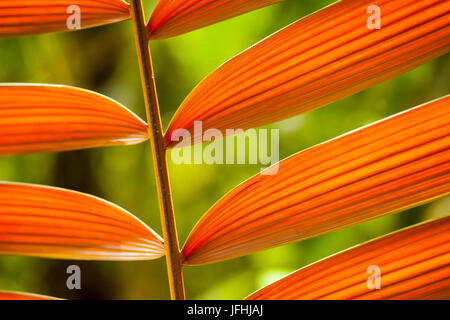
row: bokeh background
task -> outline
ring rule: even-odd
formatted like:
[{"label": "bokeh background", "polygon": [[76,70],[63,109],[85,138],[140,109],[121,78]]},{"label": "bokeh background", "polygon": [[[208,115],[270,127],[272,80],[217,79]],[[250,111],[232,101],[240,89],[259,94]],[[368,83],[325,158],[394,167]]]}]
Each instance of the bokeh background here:
[{"label": "bokeh background", "polygon": [[[53,34],[6,39],[0,39],[0,82],[29,82],[66,84],[98,91],[117,100],[145,119],[145,113],[131,21],[72,33]],[[161,230],[149,143],[135,146],[103,148],[71,152],[5,157],[0,157],[0,180],[34,183],[68,188],[97,195],[119,205],[135,214],[160,234]],[[177,108],[197,83],[221,64],[246,48],[290,23],[331,3],[330,0],[287,0],[282,3],[176,38],[151,43],[164,125],[166,127]],[[198,267],[185,267],[186,296],[191,299],[241,299],[257,289],[303,266],[349,247],[409,225],[450,212],[450,200],[449,196],[430,204],[316,238],[224,262]],[[0,289],[33,292],[73,299],[165,299],[169,297],[164,259],[141,262],[80,262],[5,256],[0,256]],[[382,118],[447,94],[450,90],[450,60],[448,54],[397,78],[312,112],[269,126],[280,129],[280,159],[284,158],[301,150]],[[209,207],[235,186],[259,171],[261,165],[169,165],[179,237],[181,246],[196,222]],[[82,270],[82,290],[69,291],[66,287],[66,268],[71,264],[78,264]],[[157,1],[144,0],[148,16]]]}]

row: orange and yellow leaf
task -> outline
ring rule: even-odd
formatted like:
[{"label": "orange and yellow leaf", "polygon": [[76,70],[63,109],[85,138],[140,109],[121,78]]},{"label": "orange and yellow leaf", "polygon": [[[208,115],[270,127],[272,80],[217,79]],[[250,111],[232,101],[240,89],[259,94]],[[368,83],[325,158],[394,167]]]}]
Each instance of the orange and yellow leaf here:
[{"label": "orange and yellow leaf", "polygon": [[164,255],[163,243],[160,237],[138,219],[120,207],[99,198],[78,192],[43,186],[24,184],[0,182],[0,254],[18,255],[65,259],[90,260],[147,260],[159,258]]},{"label": "orange and yellow leaf", "polygon": [[52,297],[42,295],[27,293],[18,292],[6,291],[0,291],[0,300],[12,300],[16,301],[21,300],[60,300],[60,299]]},{"label": "orange and yellow leaf", "polygon": [[[447,217],[421,224],[380,238],[347,250],[305,267],[259,290],[248,297],[249,300],[281,300],[320,299],[333,300],[362,299],[366,300],[381,299],[450,299],[450,217]],[[379,275],[378,290],[376,279]]]},{"label": "orange and yellow leaf", "polygon": [[188,0],[184,1],[160,0],[153,12],[148,26],[152,39],[160,39],[167,38],[179,35],[234,17],[281,1],[283,0]]},{"label": "orange and yellow leaf", "polygon": [[35,0],[6,0],[0,2],[0,37],[14,36],[54,32],[71,31],[72,27],[71,22],[74,17],[75,10],[79,8],[81,28],[87,28],[121,21],[129,18],[129,8],[128,4],[121,0],[53,0],[49,1]]},{"label": "orange and yellow leaf", "polygon": [[[450,2],[443,0],[343,0],[296,22],[240,54],[223,65],[201,82],[184,101],[172,120],[166,134],[167,142],[173,147],[181,134],[176,129],[193,131],[194,121],[202,121],[203,130],[215,128],[226,134],[226,129],[247,129],[278,121],[323,106],[397,76],[448,52],[450,48]],[[371,5],[378,5],[381,9],[381,29],[369,30],[366,21],[370,17],[365,10]],[[201,143],[198,138],[194,143]]]},{"label": "orange and yellow leaf", "polygon": [[66,86],[13,84],[0,84],[0,155],[8,155],[41,152],[52,152],[114,145],[133,144],[147,140],[147,125],[130,111],[118,103],[102,95],[89,91]]},{"label": "orange and yellow leaf", "polygon": [[280,162],[277,175],[256,175],[234,189],[214,205],[200,220],[190,235],[183,249],[186,265],[199,265],[228,259],[300,240],[310,238],[419,205],[450,193],[450,95],[440,99],[385,119],[294,155]]}]

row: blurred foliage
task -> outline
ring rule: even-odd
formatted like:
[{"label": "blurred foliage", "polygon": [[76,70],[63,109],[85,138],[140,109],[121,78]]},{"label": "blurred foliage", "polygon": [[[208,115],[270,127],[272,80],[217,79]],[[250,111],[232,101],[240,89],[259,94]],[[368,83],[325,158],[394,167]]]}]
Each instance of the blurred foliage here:
[{"label": "blurred foliage", "polygon": [[[17,82],[57,83],[87,88],[109,96],[124,104],[145,120],[145,113],[131,21],[72,33],[40,35],[0,40],[0,82]],[[95,194],[117,204],[134,213],[161,235],[161,231],[150,149],[146,143],[137,146],[104,148],[54,154],[41,154],[0,158],[0,180],[16,181],[57,186]],[[324,0],[287,0],[282,3],[176,38],[151,43],[164,126],[167,125],[178,106],[198,82],[225,61],[270,34],[292,22],[331,3]],[[185,280],[188,299],[241,299],[258,288],[298,268],[349,247],[414,223],[449,212],[450,204],[449,197],[433,203],[316,238],[220,263],[199,267],[185,267]],[[78,262],[4,256],[0,258],[0,289],[26,291],[77,299],[167,299],[169,295],[164,260],[141,262]],[[354,129],[406,109],[447,94],[450,88],[449,74],[450,58],[446,55],[397,78],[312,112],[269,126],[280,129],[280,159]],[[208,166],[204,165],[171,165],[170,170],[179,236],[181,245],[200,216],[224,194],[259,170],[259,165]],[[80,265],[82,270],[82,291],[69,291],[66,287],[66,267],[74,263]],[[145,1],[146,9],[149,14],[156,1]]]}]

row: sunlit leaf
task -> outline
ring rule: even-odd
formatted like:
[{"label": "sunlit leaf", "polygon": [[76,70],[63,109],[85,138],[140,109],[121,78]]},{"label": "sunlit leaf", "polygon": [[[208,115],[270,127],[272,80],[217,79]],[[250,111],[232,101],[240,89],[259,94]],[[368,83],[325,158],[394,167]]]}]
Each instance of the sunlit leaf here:
[{"label": "sunlit leaf", "polygon": [[307,299],[424,299],[450,299],[450,217],[443,218],[402,230],[347,250],[305,267],[259,290],[248,297],[249,300],[259,299],[282,300]]},{"label": "sunlit leaf", "polygon": [[139,143],[147,139],[147,125],[130,111],[118,103],[102,95],[89,91],[65,86],[0,84],[0,155],[6,155],[39,152],[49,152],[87,148],[103,146]]},{"label": "sunlit leaf", "polygon": [[[376,0],[344,0],[304,18],[273,35],[227,62],[202,81],[184,101],[172,120],[165,137],[173,148],[180,133],[176,129],[185,129],[193,133],[194,121],[202,121],[203,130],[214,128],[222,130],[239,128],[246,129],[278,121],[328,104],[406,72],[449,51],[450,47],[450,2],[433,0]],[[366,10],[370,5],[378,5],[381,10],[381,29],[370,30],[366,22],[371,17]],[[193,142],[200,143],[200,136]]]},{"label": "sunlit leaf", "polygon": [[157,5],[153,13],[148,26],[150,30],[152,39],[159,39],[173,37],[185,33],[216,23],[242,14],[260,8],[282,1],[283,0],[188,0],[184,1],[160,0]]},{"label": "sunlit leaf", "polygon": [[[190,235],[183,250],[187,265],[196,265],[224,260],[284,244],[313,237],[372,219],[387,214],[398,212],[448,194],[450,189],[450,95],[433,102],[409,110],[306,150],[281,161],[276,175],[256,175],[227,194],[203,216]],[[276,170],[276,165],[269,170]]]},{"label": "sunlit leaf", "polygon": [[117,206],[99,198],[77,192],[56,188],[35,185],[1,182],[0,187],[0,254],[33,256],[50,258],[96,260],[146,260],[159,258],[164,254],[162,241],[160,237],[134,216]]},{"label": "sunlit leaf", "polygon": [[51,0],[46,1],[38,0],[4,0],[0,2],[0,37],[34,34],[75,30],[79,28],[86,28],[125,20],[129,18],[129,8],[128,4],[121,0]]},{"label": "sunlit leaf", "polygon": [[0,300],[60,300],[60,299],[52,297],[42,295],[27,293],[18,292],[4,291],[0,291]]}]

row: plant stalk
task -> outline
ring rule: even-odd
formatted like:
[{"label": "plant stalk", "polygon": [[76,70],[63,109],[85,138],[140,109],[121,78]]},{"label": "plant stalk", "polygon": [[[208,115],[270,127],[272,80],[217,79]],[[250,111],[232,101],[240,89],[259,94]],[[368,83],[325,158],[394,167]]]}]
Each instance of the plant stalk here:
[{"label": "plant stalk", "polygon": [[149,136],[151,144],[157,187],[161,219],[165,246],[165,251],[171,297],[174,300],[184,300],[185,296],[182,269],[182,256],[180,252],[172,201],[171,191],[168,173],[166,153],[167,149],[163,133],[153,67],[149,44],[149,32],[145,22],[142,0],[130,0],[131,15],[133,22],[140,68],[142,84],[144,93],[148,124]]}]

